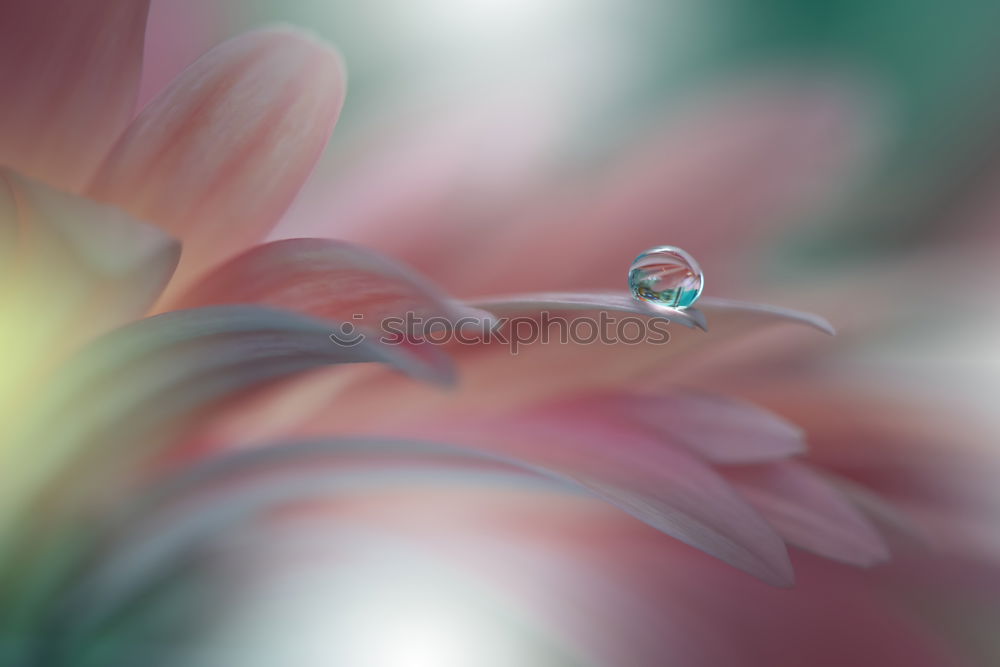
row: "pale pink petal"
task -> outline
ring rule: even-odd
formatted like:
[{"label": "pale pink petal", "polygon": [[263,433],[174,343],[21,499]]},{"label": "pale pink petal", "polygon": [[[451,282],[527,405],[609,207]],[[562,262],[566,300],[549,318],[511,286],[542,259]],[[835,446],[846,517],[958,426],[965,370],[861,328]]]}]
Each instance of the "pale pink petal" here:
[{"label": "pale pink petal", "polygon": [[787,541],[825,557],[860,566],[869,566],[889,560],[889,552],[885,541],[859,510],[833,488],[803,464],[786,461],[743,467],[724,468],[722,473],[754,507],[758,509]]},{"label": "pale pink petal", "polygon": [[[673,447],[654,434],[627,421],[605,419],[593,411],[570,404],[495,415],[472,416],[468,409],[443,419],[427,409],[418,415],[407,409],[408,419],[395,419],[396,409],[410,407],[395,403],[395,394],[389,394],[381,405],[392,405],[392,410],[382,410],[387,419],[357,429],[357,421],[337,408],[338,398],[326,403],[327,408],[338,416],[299,430],[298,434],[366,434],[396,438],[428,440],[501,456],[580,484],[592,494],[661,531],[702,550],[773,585],[790,585],[793,577],[783,541],[763,519],[745,503],[725,481],[704,462],[681,447]],[[237,432],[230,425],[229,434]]]},{"label": "pale pink petal", "polygon": [[806,449],[803,430],[772,413],[749,403],[722,396],[699,392],[673,390],[660,393],[638,393],[625,390],[572,400],[600,414],[633,421],[664,437],[670,443],[682,446],[710,462],[718,464],[748,464],[784,458],[804,453]]},{"label": "pale pink petal", "polygon": [[[211,272],[177,300],[168,304],[168,308],[174,309],[226,304],[249,304],[268,305],[338,321],[344,335],[351,337],[358,334],[389,340],[432,366],[451,369],[451,361],[442,346],[422,341],[420,335],[435,327],[449,329],[457,326],[477,332],[492,324],[491,316],[450,299],[421,277],[389,259],[365,248],[344,242],[327,239],[290,239],[257,246],[234,258]],[[414,336],[397,335],[404,330],[412,332]]]},{"label": "pale pink petal", "polygon": [[290,28],[259,31],[229,41],[200,58],[134,120],[99,171],[88,192],[99,200],[117,203],[138,216],[152,221],[183,239],[185,250],[181,265],[183,283],[215,263],[236,254],[263,237],[292,201],[324,148],[340,110],[344,94],[344,74],[339,56],[326,46]]},{"label": "pale pink petal", "polygon": [[[793,554],[797,577],[794,591],[770,589],[711,560],[660,544],[644,549],[619,549],[612,544],[601,554],[600,569],[616,579],[632,582],[637,592],[653,606],[685,611],[686,626],[704,642],[718,641],[721,636],[738,657],[731,662],[692,662],[692,667],[743,665],[838,667],[848,665],[888,667],[969,667],[978,663],[963,659],[948,637],[928,630],[927,610],[904,604],[885,593],[892,573],[846,567],[803,553]],[[907,592],[917,592],[936,577],[942,562],[934,560],[901,581]],[[650,659],[649,666],[663,664]]]},{"label": "pale pink petal", "polygon": [[828,474],[824,479],[843,496],[850,501],[866,516],[881,528],[894,532],[909,539],[913,543],[926,545],[932,542],[927,530],[905,511],[870,489],[839,476]]},{"label": "pale pink petal", "polygon": [[69,191],[80,190],[125,126],[133,112],[139,81],[149,0],[32,0],[7,2],[0,4],[0,89],[4,98],[0,108],[0,163]]},{"label": "pale pink petal", "polygon": [[752,303],[715,297],[705,297],[698,300],[698,308],[705,312],[710,324],[716,320],[721,321],[722,326],[735,328],[744,327],[750,328],[773,323],[789,322],[807,326],[829,335],[835,335],[835,329],[826,319],[821,316],[784,307]]},{"label": "pale pink petal", "polygon": [[592,493],[659,530],[774,585],[788,586],[794,579],[783,542],[764,520],[738,497],[729,485],[702,461],[682,449],[670,447],[651,434],[627,422],[604,419],[584,407],[570,404],[561,406],[552,405],[495,418],[427,420],[374,431],[379,434],[420,437],[485,451],[546,470],[579,483]]},{"label": "pale pink petal", "polygon": [[217,268],[170,305],[179,309],[228,303],[253,303],[280,307],[316,316],[354,322],[357,327],[379,331],[384,318],[411,315],[417,319],[443,318],[453,323],[468,317],[467,324],[481,328],[490,324],[473,316],[481,313],[449,298],[425,279],[389,258],[361,246],[329,239],[288,239],[257,246]]},{"label": "pale pink petal", "polygon": [[572,311],[593,311],[597,310],[638,314],[647,317],[658,317],[690,328],[695,327],[706,330],[706,321],[698,308],[677,309],[673,308],[655,308],[624,293],[612,292],[555,292],[551,293],[531,293],[523,295],[495,296],[471,300],[476,307],[487,309],[498,314],[514,314],[547,310]]},{"label": "pale pink petal", "polygon": [[[710,313],[710,330],[670,328],[666,337],[653,339],[659,332],[651,332],[648,340],[635,344],[561,342],[560,327],[553,326],[548,341],[537,338],[511,346],[513,323],[500,328],[508,340],[493,336],[488,341],[470,345],[455,341],[446,348],[457,361],[462,390],[459,394],[442,394],[402,383],[385,373],[361,371],[350,378],[314,378],[296,389],[294,402],[275,394],[273,409],[266,406],[269,399],[263,396],[247,413],[226,417],[225,440],[278,436],[283,428],[306,429],[308,433],[323,434],[326,428],[368,428],[404,424],[413,418],[434,414],[443,419],[468,413],[501,413],[517,407],[588,392],[631,390],[662,383],[664,377],[693,358],[710,358],[741,339],[789,320],[784,313],[774,314],[769,307],[727,306]],[[527,296],[506,306],[506,302],[482,301],[491,313],[539,321],[538,309]],[[593,314],[572,312],[586,299],[561,295],[558,301],[544,300],[547,305],[559,305],[549,313],[572,322],[576,316],[594,319]],[[606,300],[606,295],[593,295],[602,300],[599,311],[628,306],[619,296]],[[792,312],[793,320],[814,324],[812,317]],[[383,408],[388,403],[394,407],[388,411]]]},{"label": "pale pink petal", "polygon": [[689,327],[708,328],[712,314],[717,312],[726,329],[743,326],[749,327],[759,324],[787,322],[803,324],[832,335],[834,331],[832,325],[820,316],[777,306],[750,303],[713,297],[704,297],[699,300],[696,307],[677,309],[652,306],[625,293],[623,292],[585,292],[531,293],[522,295],[489,297],[471,300],[473,304],[497,313],[521,313],[544,310],[598,310],[626,312],[652,317],[657,316]]}]

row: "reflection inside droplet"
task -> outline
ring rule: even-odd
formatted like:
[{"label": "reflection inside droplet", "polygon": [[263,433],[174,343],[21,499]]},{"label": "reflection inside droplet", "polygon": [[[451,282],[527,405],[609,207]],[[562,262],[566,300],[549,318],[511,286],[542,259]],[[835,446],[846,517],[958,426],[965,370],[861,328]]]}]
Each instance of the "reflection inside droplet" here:
[{"label": "reflection inside droplet", "polygon": [[671,246],[658,246],[641,253],[633,262],[630,268],[628,278],[633,297],[653,304],[676,308],[688,307],[695,303],[702,291],[704,282],[703,274],[698,264],[690,254],[679,248]]}]

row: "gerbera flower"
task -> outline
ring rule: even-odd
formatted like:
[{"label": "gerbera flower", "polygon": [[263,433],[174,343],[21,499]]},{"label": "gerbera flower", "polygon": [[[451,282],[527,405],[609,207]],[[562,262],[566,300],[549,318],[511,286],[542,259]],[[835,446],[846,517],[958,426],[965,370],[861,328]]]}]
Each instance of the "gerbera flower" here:
[{"label": "gerbera flower", "polygon": [[[540,312],[613,311],[656,317],[625,293],[562,291],[460,301],[382,255],[341,241],[303,238],[259,244],[287,208],[324,146],[343,99],[342,66],[333,50],[292,29],[265,30],[238,37],[206,54],[133,119],[146,3],[52,1],[4,7],[0,83],[10,101],[0,112],[0,158],[7,166],[3,201],[9,268],[3,310],[12,358],[3,382],[4,483],[0,495],[1,650],[9,664],[220,664],[287,661],[465,664],[490,638],[454,650],[448,628],[468,614],[473,634],[512,626],[501,663],[661,664],[665,652],[685,664],[740,664],[721,647],[685,633],[705,627],[650,599],[656,579],[673,560],[715,570],[663,533],[779,588],[794,583],[787,543],[848,564],[870,566],[888,558],[886,543],[860,509],[827,477],[805,463],[803,432],[778,416],[745,402],[648,382],[670,358],[703,354],[734,338],[787,321],[828,330],[825,320],[788,310],[704,297],[696,310],[660,314],[672,322],[669,346],[529,345],[514,359],[502,343],[436,346],[419,335],[398,346],[370,336],[355,346],[329,336],[345,324],[413,314],[479,330],[507,313],[539,318]],[[241,648],[239,630],[227,648],[225,626],[257,628],[252,604],[232,597],[262,573],[294,573],[291,563],[321,552],[331,607],[345,631],[330,647],[304,632],[293,656]],[[283,552],[257,540],[319,527],[335,541],[314,552]],[[303,372],[352,362],[382,362],[410,378],[372,366],[297,380]],[[423,616],[432,622],[414,640],[376,636],[379,626],[395,632]],[[250,544],[252,558],[234,558],[227,548]],[[354,586],[353,576],[385,587],[372,591]],[[220,604],[221,626],[206,623]],[[450,394],[421,383],[457,386]]]}]

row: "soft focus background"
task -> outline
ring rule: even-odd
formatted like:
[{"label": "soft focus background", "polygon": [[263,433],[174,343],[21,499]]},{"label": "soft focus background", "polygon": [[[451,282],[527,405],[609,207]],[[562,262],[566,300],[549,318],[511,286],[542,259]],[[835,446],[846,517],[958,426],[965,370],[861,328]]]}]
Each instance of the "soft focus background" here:
[{"label": "soft focus background", "polygon": [[[865,138],[837,196],[803,211],[772,238],[752,268],[755,285],[819,284],[862,267],[899,265],[917,257],[927,260],[927,270],[887,303],[855,295],[858,311],[887,307],[897,316],[905,307],[916,319],[894,334],[887,362],[948,356],[957,366],[934,368],[935,377],[962,369],[985,383],[998,360],[990,353],[991,251],[996,239],[997,146],[1000,142],[999,45],[994,34],[1000,6],[986,0],[947,5],[932,1],[806,3],[793,1],[493,0],[374,0],[367,2],[228,0],[153,2],[141,106],[192,60],[223,38],[278,21],[305,27],[338,46],[348,65],[351,92],[324,163],[278,235],[351,235],[372,213],[371,193],[357,193],[354,185],[378,173],[399,209],[423,206],[429,198],[481,196],[466,214],[470,225],[500,224],[502,217],[483,207],[499,208],[539,187],[601,172],[612,160],[715,91],[781,79],[854,92],[860,118],[847,139]],[[683,245],[684,237],[660,240]],[[379,214],[397,213],[387,204]]]},{"label": "soft focus background", "polygon": [[[768,292],[805,291],[854,277],[845,307],[867,321],[864,362],[879,378],[887,365],[908,391],[930,391],[943,406],[992,408],[997,385],[996,306],[1000,135],[1000,43],[994,38],[1000,6],[987,0],[945,5],[930,0],[870,2],[575,0],[378,0],[368,2],[162,0],[153,4],[140,105],[146,102],[187,64],[221,39],[280,21],[305,27],[337,45],[347,61],[351,85],[344,112],[321,167],[276,236],[337,236],[371,242],[358,228],[379,217],[461,215],[470,229],[455,245],[464,251],[510,219],[510,202],[568,182],[618,177],[603,171],[618,156],[693,107],[695,117],[703,97],[736,88],[790,79],[798,86],[835,87],[852,92],[855,116],[845,136],[856,156],[820,205],[805,207],[762,245],[725,295],[765,298]],[[626,264],[639,248],[629,247],[596,268],[592,287],[619,287],[605,277]],[[652,241],[683,245],[706,221],[693,218]],[[440,279],[442,263],[457,264],[449,247],[446,261],[432,255],[420,269]],[[710,278],[708,293],[722,294],[713,278],[728,269],[701,258]],[[788,296],[787,305],[817,309],[808,297]],[[722,181],[714,195],[724,199],[731,184]],[[669,156],[669,138],[655,147]],[[393,240],[380,239],[383,249],[392,252]],[[834,320],[842,330],[852,314]],[[474,293],[477,281],[462,276]]]},{"label": "soft focus background", "polygon": [[[987,560],[1000,554],[999,501],[992,465],[1000,458],[995,401],[1000,389],[1000,268],[1000,67],[1000,2],[733,0],[162,0],[154,2],[140,105],[152,98],[182,67],[224,38],[276,21],[306,27],[339,47],[351,79],[346,106],[329,149],[305,191],[273,236],[334,236],[363,242],[393,255],[406,246],[406,260],[462,297],[486,291],[558,288],[623,288],[627,264],[643,245],[673,243],[695,252],[707,272],[707,294],[748,298],[820,312],[841,330],[836,353],[818,362],[840,398],[854,396],[853,413],[872,421],[914,422],[914,435],[934,441],[942,475],[960,476],[978,513],[959,532],[963,551]],[[832,162],[823,182],[798,183],[809,205],[782,208],[774,220],[748,220],[754,231],[741,237],[738,211],[722,210],[750,175],[774,169],[789,151],[794,140],[796,159]],[[804,102],[790,91],[814,91],[815,109],[807,126],[762,125],[760,143],[740,153],[748,163],[714,176],[712,154],[727,154],[730,129],[766,110]],[[1000,647],[992,631],[1000,616],[991,604],[934,600],[940,622],[968,642],[974,660],[1000,659]],[[765,377],[774,389],[752,399],[779,407],[791,420],[796,369],[757,370],[728,379],[729,390],[747,395]],[[574,216],[608,215],[608,246],[601,258],[573,257]],[[641,207],[616,207],[592,193],[609,184],[627,194],[631,183],[650,191]],[[556,224],[566,243],[526,248],[533,235],[509,232],[512,222],[543,230]],[[648,224],[647,243],[614,245],[614,224],[639,224]],[[454,226],[449,247],[419,247],[421,230]],[[592,272],[574,272],[574,285],[559,283],[565,265],[592,262]],[[815,422],[835,424],[842,405],[831,398],[828,414],[811,414]],[[682,166],[701,161],[708,166],[693,176]],[[503,274],[517,260],[524,279]],[[269,622],[249,612],[248,628]],[[419,582],[405,581],[396,590],[419,589]],[[933,434],[920,425],[933,420]]]}]

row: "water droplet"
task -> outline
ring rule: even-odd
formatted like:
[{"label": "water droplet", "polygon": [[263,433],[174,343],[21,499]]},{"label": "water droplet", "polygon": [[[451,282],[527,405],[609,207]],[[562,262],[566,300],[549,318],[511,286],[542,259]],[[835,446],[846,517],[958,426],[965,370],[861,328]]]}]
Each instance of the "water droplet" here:
[{"label": "water droplet", "polygon": [[704,277],[700,267],[691,255],[679,248],[671,246],[658,246],[641,253],[630,266],[628,280],[634,298],[653,304],[675,308],[688,307],[695,303],[703,289]]}]

